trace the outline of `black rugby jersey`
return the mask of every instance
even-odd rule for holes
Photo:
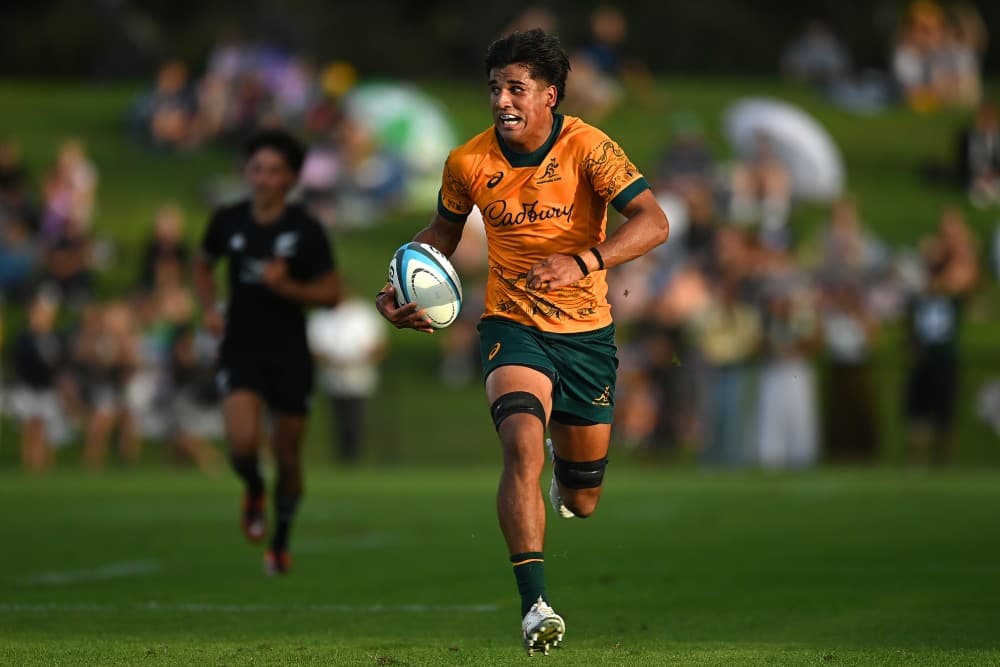
[[[306,343],[304,305],[275,293],[263,283],[261,277],[264,265],[274,258],[285,258],[290,278],[300,282],[308,282],[336,268],[330,241],[320,223],[306,213],[299,205],[288,205],[280,219],[270,224],[260,225],[253,220],[250,201],[218,209],[213,215],[202,240],[201,249],[212,261],[225,258],[227,262],[229,298],[227,310],[225,336],[227,340],[241,339],[259,342],[272,341]]]

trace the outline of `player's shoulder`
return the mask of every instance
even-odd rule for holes
[[[212,224],[230,225],[239,223],[250,218],[250,204],[249,200],[240,200],[235,202],[224,204],[215,208],[212,213],[211,220]]]
[[[589,150],[612,139],[601,129],[575,116],[565,115],[560,139],[566,144],[586,150]]]
[[[289,203],[287,209],[287,218],[293,225],[311,232],[325,234],[325,229],[322,223],[313,215],[309,212],[305,206],[299,203]]]
[[[496,145],[495,132],[493,126],[475,135],[462,144],[454,148],[450,151],[448,159],[449,163],[458,166],[476,163],[487,158]]]

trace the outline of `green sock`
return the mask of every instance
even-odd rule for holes
[[[525,615],[534,603],[541,597],[547,601],[544,567],[544,558],[542,552],[527,552],[512,555],[510,557],[521,598],[521,617]]]

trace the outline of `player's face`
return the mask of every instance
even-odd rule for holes
[[[495,127],[507,143],[517,151],[530,152],[542,146],[548,138],[551,131],[554,108],[558,99],[556,87],[542,80],[532,78],[528,68],[519,64],[513,64],[491,70],[489,80],[490,99]]]
[[[271,148],[263,147],[252,154],[246,165],[245,175],[255,201],[267,203],[273,203],[277,201],[283,201],[296,182],[296,175],[290,167],[281,153]]]

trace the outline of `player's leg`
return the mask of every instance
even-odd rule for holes
[[[290,560],[288,554],[288,543],[295,514],[302,494],[303,484],[303,473],[301,456],[302,442],[304,438],[306,423],[306,415],[292,414],[276,414],[272,431],[271,442],[275,463],[277,468],[277,478],[274,489],[275,528],[271,538],[267,558],[267,565],[269,573],[285,573],[290,567]]]
[[[271,358],[262,375],[267,388],[266,400],[274,419],[271,434],[271,446],[278,475],[273,490],[273,505],[275,516],[275,526],[266,555],[266,566],[268,574],[280,574],[290,570],[288,544],[293,520],[300,501],[303,485],[303,472],[301,454],[313,385],[313,369],[308,350],[304,348],[296,350],[290,344],[281,358]]]
[[[487,377],[486,386],[487,398],[502,447],[503,467],[498,491],[497,508],[502,533],[512,554],[541,551],[544,542],[545,520],[544,505],[539,487],[539,481],[545,462],[543,443],[546,417],[551,408],[551,381],[544,373],[528,367],[511,365],[498,368]]]
[[[223,415],[231,465],[239,478],[243,481],[245,489],[241,518],[241,523],[245,536],[252,542],[259,542],[266,533],[265,507],[266,500],[264,480],[260,472],[259,456],[260,420],[262,405],[260,397],[253,392],[243,389],[238,389],[225,395],[222,402]]]
[[[547,596],[544,565],[545,508],[539,482],[545,462],[544,434],[551,408],[552,384],[555,373],[537,332],[502,320],[486,319],[479,323],[481,361],[485,377],[486,393],[491,413],[502,446],[503,466],[497,497],[498,518],[507,546],[521,598],[522,636],[527,653],[546,652],[561,641],[566,623],[550,608]]]
[[[562,423],[553,418],[550,426],[553,448],[553,484],[558,490],[559,501],[575,516],[583,518],[591,515],[596,509],[602,492],[612,425],[603,423],[581,424],[570,424]]]
[[[506,541],[521,599],[522,637],[528,654],[547,653],[550,646],[558,645],[565,631],[565,621],[549,606],[544,570],[545,509],[539,483],[545,462],[544,437],[545,426],[551,407],[551,379],[542,372],[525,366],[509,365],[496,368],[487,376],[486,391],[492,415],[501,443],[503,458],[503,467],[497,495],[497,510],[500,527]]]
[[[560,381],[554,386],[550,430],[552,438],[553,479],[550,485],[550,499],[554,508],[564,518],[589,516],[596,509],[602,490],[610,439],[618,364],[613,325],[584,335],[550,337],[548,344],[551,356],[555,359]]]

